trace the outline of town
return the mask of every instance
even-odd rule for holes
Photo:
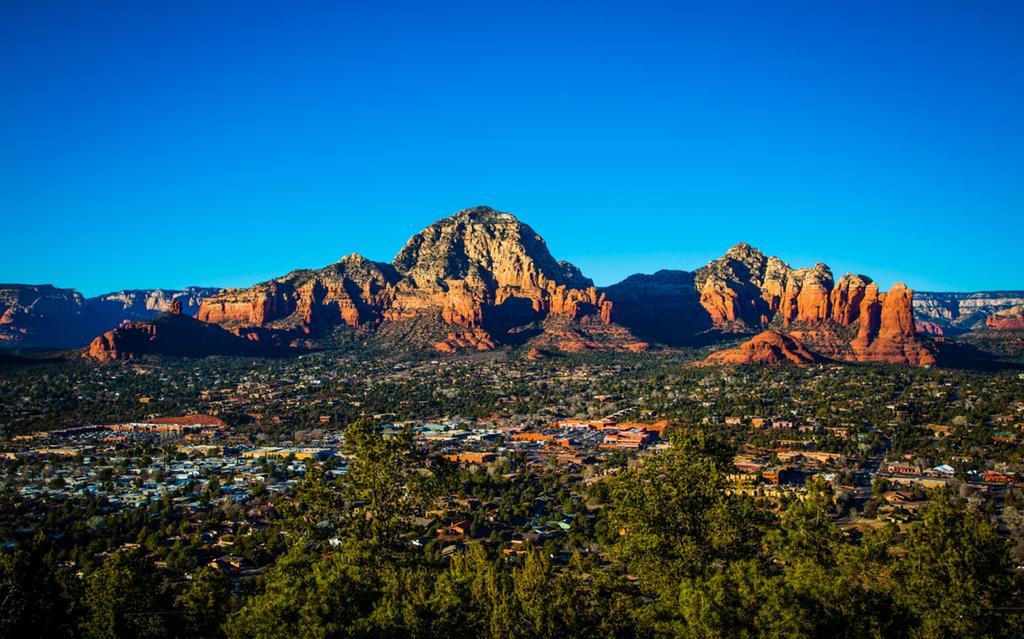
[[[309,468],[322,468],[331,478],[346,473],[350,453],[344,437],[346,422],[369,418],[385,438],[407,428],[426,459],[443,460],[461,469],[464,488],[441,496],[407,528],[409,543],[428,552],[449,555],[478,540],[507,555],[535,546],[563,559],[578,549],[601,553],[593,538],[606,480],[667,446],[672,429],[696,427],[725,434],[737,446],[728,480],[732,490],[752,496],[778,513],[805,493],[808,482],[825,482],[835,495],[830,517],[850,536],[890,524],[903,531],[917,517],[928,490],[948,486],[980,512],[989,513],[1014,544],[1014,556],[1024,560],[1024,521],[1018,512],[1024,378],[1015,373],[984,375],[946,371],[888,370],[822,366],[808,370],[702,370],[677,365],[675,361],[587,360],[541,363],[475,358],[437,362],[334,361],[309,357],[285,371],[246,368],[235,362],[184,363],[176,367],[88,368],[62,364],[2,378],[4,438],[0,495],[18,508],[5,508],[0,543],[13,549],[31,534],[13,515],[28,510],[44,521],[55,508],[124,517],[139,509],[171,509],[204,550],[184,565],[202,561],[237,576],[255,574],[273,553],[237,539],[274,527],[277,500],[288,499]],[[532,502],[509,503],[473,492],[482,477]],[[76,397],[75,410],[34,400],[44,383],[56,398]],[[170,537],[157,544],[163,553],[174,545]],[[91,424],[76,421],[82,415],[97,415]],[[68,531],[45,530],[56,540]]]

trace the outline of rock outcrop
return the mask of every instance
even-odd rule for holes
[[[301,325],[310,331],[319,326],[347,325],[353,328],[363,328],[380,321],[383,311],[392,302],[399,275],[390,265],[369,260],[357,254],[351,254],[333,264],[318,270],[299,270],[277,279],[262,283],[246,289],[230,289],[204,300],[197,314],[198,320],[219,324],[227,328],[252,327],[290,328]]]
[[[183,315],[195,316],[204,298],[221,292],[216,288],[190,287],[182,290],[147,289],[118,291],[86,299],[86,311],[99,321],[115,321],[115,325],[126,320],[144,320],[153,319],[170,310],[172,304],[177,303],[181,306]]]
[[[59,288],[49,285],[34,285],[4,284],[0,287],[0,345],[11,347],[67,348],[91,337],[85,323],[85,298],[76,290]]]
[[[806,348],[798,339],[780,332],[769,330],[761,333],[737,347],[716,352],[707,357],[701,364],[706,365],[737,365],[760,364],[772,365],[791,364],[799,366],[808,366],[824,360]]]
[[[842,326],[851,326],[860,316],[861,304],[872,281],[869,277],[860,275],[846,274],[840,278],[830,294],[831,318],[834,322]]]
[[[100,362],[131,360],[146,355],[181,356],[201,356],[218,355],[235,356],[268,354],[270,349],[261,344],[232,333],[214,324],[205,323],[183,314],[181,302],[173,303],[168,312],[154,320],[128,322],[95,338],[89,346],[85,356]]]
[[[394,302],[384,315],[390,319],[401,319],[424,308],[440,308],[445,321],[466,328],[498,331],[554,315],[563,315],[573,319],[595,314],[605,323],[610,322],[611,304],[575,266],[554,259],[542,238],[532,229],[510,214],[480,207],[460,212],[433,224],[411,238],[395,258],[392,265],[403,276],[397,285]]]
[[[760,251],[745,243],[739,243],[728,250],[725,255],[696,271],[695,281],[700,303],[707,313],[713,326],[725,327],[749,328],[768,324],[774,312],[780,307],[789,270],[781,261],[766,256]]]
[[[125,291],[87,300],[67,289],[28,287],[0,291],[0,341],[27,343],[33,327],[53,316],[55,325],[100,326],[90,350],[97,359],[119,359],[138,348],[140,353],[184,351],[169,342],[193,329],[181,323],[191,315],[231,337],[212,332],[196,343],[230,353],[241,340],[254,348],[324,346],[341,341],[370,340],[384,349],[459,352],[521,346],[542,353],[592,351],[643,351],[658,343],[674,346],[705,344],[734,335],[774,331],[750,345],[760,353],[779,348],[783,360],[801,359],[801,348],[832,360],[927,365],[935,361],[933,341],[916,332],[913,292],[899,284],[885,294],[866,276],[847,274],[836,280],[826,264],[797,269],[742,242],[695,272],[667,271],[635,276],[600,290],[573,265],[554,259],[542,237],[513,215],[478,206],[444,218],[411,237],[390,263],[376,262],[354,253],[322,269],[303,269],[244,289],[167,291]],[[1017,320],[995,318],[995,325],[1012,325]],[[101,323],[87,324],[81,317],[101,318]],[[780,343],[779,334],[794,342]]]
[[[794,322],[823,322],[831,317],[831,292],[833,288],[833,279],[831,271],[823,264],[819,263],[812,268],[790,270],[781,294],[781,302],[779,313],[783,326],[787,327]]]
[[[912,308],[913,292],[902,283],[895,283],[888,293],[879,293],[877,285],[869,285],[861,302],[860,324],[857,336],[851,343],[857,361],[908,364],[916,366],[933,365],[936,360],[934,351],[917,337]]]
[[[986,328],[994,330],[1024,330],[1024,305],[1022,305],[994,313],[986,318],[985,324]]]

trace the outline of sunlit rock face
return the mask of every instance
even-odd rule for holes
[[[702,363],[706,365],[745,365],[752,364],[773,365],[790,364],[800,366],[807,366],[822,361],[821,357],[808,350],[798,339],[780,332],[769,330],[761,333],[737,347],[716,352],[709,356]]]
[[[312,335],[340,325],[370,334],[388,323],[430,325],[436,328],[409,336],[438,351],[489,350],[514,340],[522,326],[541,325],[550,317],[562,317],[585,326],[609,325],[612,321],[612,303],[573,265],[554,259],[541,236],[515,217],[483,206],[459,212],[432,224],[409,239],[391,263],[375,262],[354,254],[322,269],[298,271],[246,289],[231,289],[204,301],[196,317],[230,328],[255,327],[292,330],[298,328]],[[620,348],[635,349],[639,340],[629,335]],[[615,341],[600,340],[605,348],[617,349]]]
[[[985,326],[989,329],[996,330],[1024,330],[1024,305],[1022,305],[994,313],[986,318]]]

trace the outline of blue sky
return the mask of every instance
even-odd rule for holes
[[[319,267],[351,252],[389,261],[410,235],[439,217],[479,203],[515,213],[544,236],[556,257],[574,262],[600,285],[660,268],[695,268],[742,239],[799,266],[825,260],[837,274],[863,271],[885,285],[899,278],[921,291],[1024,288],[1020,246],[1024,222],[1024,2],[927,2],[480,2],[460,3],[52,2],[4,2],[0,11],[0,155],[1,281],[75,286],[89,295],[120,288],[247,285],[301,267]]]

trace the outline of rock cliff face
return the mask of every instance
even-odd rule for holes
[[[994,313],[986,318],[986,328],[996,330],[1024,330],[1024,305],[1022,305]]]
[[[1024,291],[994,291],[990,292],[960,293],[916,292],[914,299],[914,314],[919,321],[929,322],[947,334],[955,334],[984,327],[989,316],[1024,304]]]
[[[861,305],[867,292],[868,287],[872,285],[871,279],[860,275],[846,274],[840,278],[830,295],[831,311],[831,317],[833,321],[842,326],[850,326],[860,315]]]
[[[879,293],[877,285],[869,285],[861,302],[861,319],[857,336],[851,343],[857,361],[900,363],[921,366],[935,364],[935,352],[917,337],[912,308],[913,292],[901,283],[895,283],[888,293]]]
[[[87,311],[98,318],[103,317],[118,318],[118,322],[128,319],[153,319],[161,314],[169,311],[173,303],[179,303],[183,314],[193,316],[197,313],[203,299],[220,292],[218,288],[189,287],[183,290],[148,289],[119,291],[86,299]]]
[[[611,321],[630,328],[637,336],[647,340],[675,346],[700,343],[699,335],[711,327],[711,319],[700,302],[700,296],[696,288],[694,274],[677,270],[661,270],[651,275],[637,274],[603,290],[606,299],[612,303]]]
[[[245,289],[230,289],[204,300],[197,313],[198,320],[219,324],[228,328],[255,327],[289,328],[300,326],[308,330],[321,326],[344,324],[358,329],[380,321],[382,312],[393,300],[394,285],[400,277],[390,265],[371,261],[357,254],[352,254],[331,265],[318,270],[298,270],[280,278]]]
[[[393,266],[403,277],[397,286],[394,303],[385,314],[389,319],[401,319],[424,308],[440,308],[446,322],[472,329],[501,329],[538,320],[551,315],[564,315],[573,319],[596,314],[605,323],[610,322],[611,304],[575,266],[554,260],[542,238],[532,229],[511,215],[482,207],[464,211],[433,224],[411,238],[395,258]]]
[[[747,328],[765,325],[780,307],[790,269],[779,260],[765,256],[762,252],[745,243],[739,243],[727,251],[726,255],[697,270],[694,278],[701,306],[706,310],[712,324],[720,327]]]
[[[732,365],[765,364],[769,365],[792,364],[800,366],[806,366],[823,361],[822,358],[808,350],[798,339],[780,332],[769,330],[761,333],[737,347],[716,352],[706,358],[701,364],[708,365]]]
[[[828,267],[820,263],[812,268],[797,269],[789,271],[782,293],[781,307],[779,313],[783,326],[787,327],[794,322],[822,322],[832,317],[831,294],[833,287],[833,276]]]
[[[0,286],[0,346],[47,347],[61,348],[89,338],[88,329],[83,329],[85,298],[75,290],[57,288],[50,285],[29,285],[5,284]]]
[[[698,335],[708,327],[721,332],[749,332],[770,327],[802,342],[801,347],[834,360],[884,362],[927,366],[935,362],[933,348],[916,334],[912,308],[913,292],[898,283],[889,294],[879,293],[877,286],[866,276],[847,274],[835,281],[829,268],[821,263],[809,268],[795,268],[742,242],[692,275],[692,292],[685,274],[632,277],[604,291],[617,305],[613,317],[641,335],[644,328],[668,325],[676,335]],[[777,338],[765,336],[746,348],[729,353],[728,358],[740,359],[764,352],[768,344],[779,346]],[[700,311],[692,313],[694,299]]]
[[[229,327],[300,328],[311,335],[340,324],[371,333],[384,323],[408,323],[438,314],[448,330],[422,337],[424,342],[443,352],[492,349],[503,343],[513,343],[520,333],[516,330],[557,315],[572,320],[594,317],[601,325],[611,324],[612,304],[575,266],[554,259],[540,235],[511,215],[483,207],[462,211],[435,223],[412,237],[390,264],[373,262],[355,254],[318,271],[301,271],[243,290],[231,290],[204,300],[197,318]]]

